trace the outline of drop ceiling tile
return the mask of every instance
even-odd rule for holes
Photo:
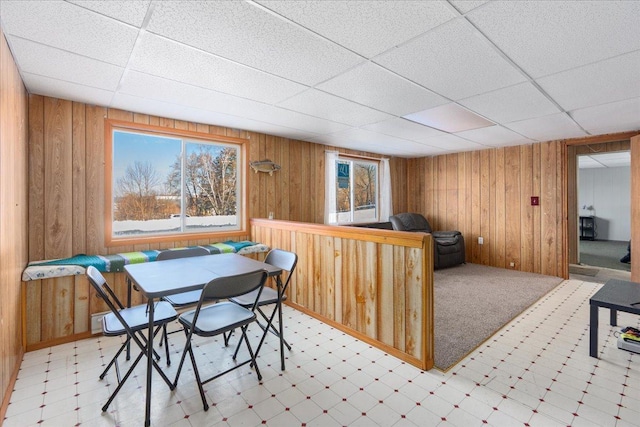
[[[489,2],[486,0],[450,0],[450,3],[454,5],[461,13],[466,13]]]
[[[588,156],[578,156],[578,165],[579,169],[603,168],[606,166]]]
[[[594,134],[598,134],[618,132],[640,130],[640,97],[611,103],[577,110],[570,112],[573,119],[590,132]]]
[[[460,100],[459,103],[472,110],[498,123],[505,123],[543,116],[560,112],[560,110],[532,84],[527,82]]]
[[[419,155],[427,155],[440,154],[445,152],[445,150],[416,143],[416,142],[393,138],[383,135],[376,135],[372,132],[363,131],[359,129],[354,129],[344,132],[340,132],[329,135],[318,136],[309,140],[311,142],[346,148],[350,149],[401,157],[411,157]]]
[[[129,70],[123,79],[119,92],[123,94],[152,99],[167,103],[201,109],[254,120],[301,131],[305,130],[309,133],[327,133],[336,132],[347,129],[346,125],[317,118],[254,101],[214,91],[208,90],[195,86]]]
[[[452,134],[444,134],[428,139],[425,143],[431,146],[443,149],[447,152],[457,152],[472,151],[488,148],[481,144],[467,140]]]
[[[0,4],[4,34],[12,35],[120,66],[126,65],[138,34],[138,29],[123,23],[64,1],[44,1],[32,2],[3,0]]]
[[[134,1],[126,0],[111,0],[107,1],[101,0],[66,0],[69,2],[101,14],[141,28],[151,0],[138,0]]]
[[[452,133],[492,126],[494,123],[459,105],[454,103],[450,103],[440,106],[410,114],[404,116],[404,118],[433,128]]]
[[[425,35],[375,58],[375,62],[445,97],[456,100],[465,98],[525,81],[525,77],[490,47],[461,17],[439,27]]]
[[[148,31],[170,38],[231,60],[305,84],[314,85],[350,68],[363,60],[361,57],[254,4],[236,1],[201,2],[187,1],[164,1],[154,3],[155,8],[147,26]]]
[[[636,97],[640,97],[640,50],[631,53],[545,77],[537,80],[541,87],[557,102],[566,110],[572,110]]]
[[[573,121],[564,113],[560,113],[506,124],[506,127],[528,138],[542,142],[554,140],[587,136],[585,132]]]
[[[565,70],[640,49],[640,2],[634,1],[501,1],[490,3],[469,13],[467,17],[492,41],[531,76],[535,78]]]
[[[360,126],[385,120],[392,118],[391,115],[357,104],[314,89],[310,89],[287,100],[277,105],[283,108],[288,109],[316,117],[325,119],[354,126]]]
[[[321,1],[266,1],[258,0],[259,3],[281,15],[341,45],[366,57],[370,58],[440,25],[457,16],[444,2],[384,1],[331,2]]]
[[[318,136],[310,132],[301,132],[300,130],[287,128],[245,118],[202,109],[197,109],[125,94],[115,95],[111,106],[119,109],[164,117],[169,117],[182,120],[227,127],[242,130],[246,130],[295,139],[306,140]]]
[[[190,84],[204,88],[235,95],[241,97],[266,102],[275,102],[289,97],[304,90],[305,86],[224,59],[179,43],[146,33],[141,39],[132,58],[130,65],[131,69]]]
[[[8,40],[14,52],[14,57],[21,71],[86,86],[112,91],[116,90],[124,69],[120,67],[93,59],[15,37],[9,35]]]
[[[456,133],[456,135],[461,137],[484,145],[493,147],[528,144],[535,142],[519,134],[501,126],[496,125],[489,127]]]
[[[109,106],[111,100],[114,94],[113,92],[101,89],[81,85],[65,81],[58,80],[38,75],[23,72],[21,76],[26,87],[29,93],[79,102],[102,106]]]
[[[375,64],[368,62],[315,87],[316,88],[370,107],[395,115],[403,115],[437,106],[448,102],[448,100],[407,80],[392,73]]]
[[[446,134],[443,132],[420,124],[401,118],[395,118],[363,126],[363,129],[417,142],[422,143],[435,136]]]

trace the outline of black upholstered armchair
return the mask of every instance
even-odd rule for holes
[[[402,213],[389,217],[394,230],[418,232],[423,232],[432,234],[434,242],[434,269],[445,268],[460,264],[465,262],[465,252],[464,239],[462,235],[459,231],[433,231],[429,223],[425,217],[418,213]]]

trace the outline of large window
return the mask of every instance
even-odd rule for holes
[[[202,238],[202,233],[219,233],[236,234],[246,228],[243,215],[244,195],[244,146],[240,141],[229,138],[131,124],[108,122],[107,131],[109,138],[107,158],[107,174],[110,178],[107,183],[107,243],[121,243],[125,241],[164,240],[175,239],[177,234],[181,240]]]
[[[335,211],[329,213],[329,223],[341,224],[375,222],[379,220],[378,195],[378,162],[361,159],[340,158],[335,160]]]

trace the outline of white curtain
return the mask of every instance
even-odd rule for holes
[[[391,181],[389,159],[383,158],[380,163],[380,168],[379,172],[380,178],[380,221],[385,222],[389,221],[389,217],[393,215]]]
[[[336,192],[336,162],[338,159],[338,152],[334,151],[326,151],[325,158],[325,199],[324,222],[326,224],[337,224]]]

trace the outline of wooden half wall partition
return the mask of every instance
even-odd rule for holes
[[[333,226],[287,221],[251,219],[252,238],[271,247],[296,252],[299,258],[296,270],[287,294],[287,303],[296,308],[424,370],[432,369],[434,353],[434,315],[432,238],[430,234],[371,229],[343,226]]]

